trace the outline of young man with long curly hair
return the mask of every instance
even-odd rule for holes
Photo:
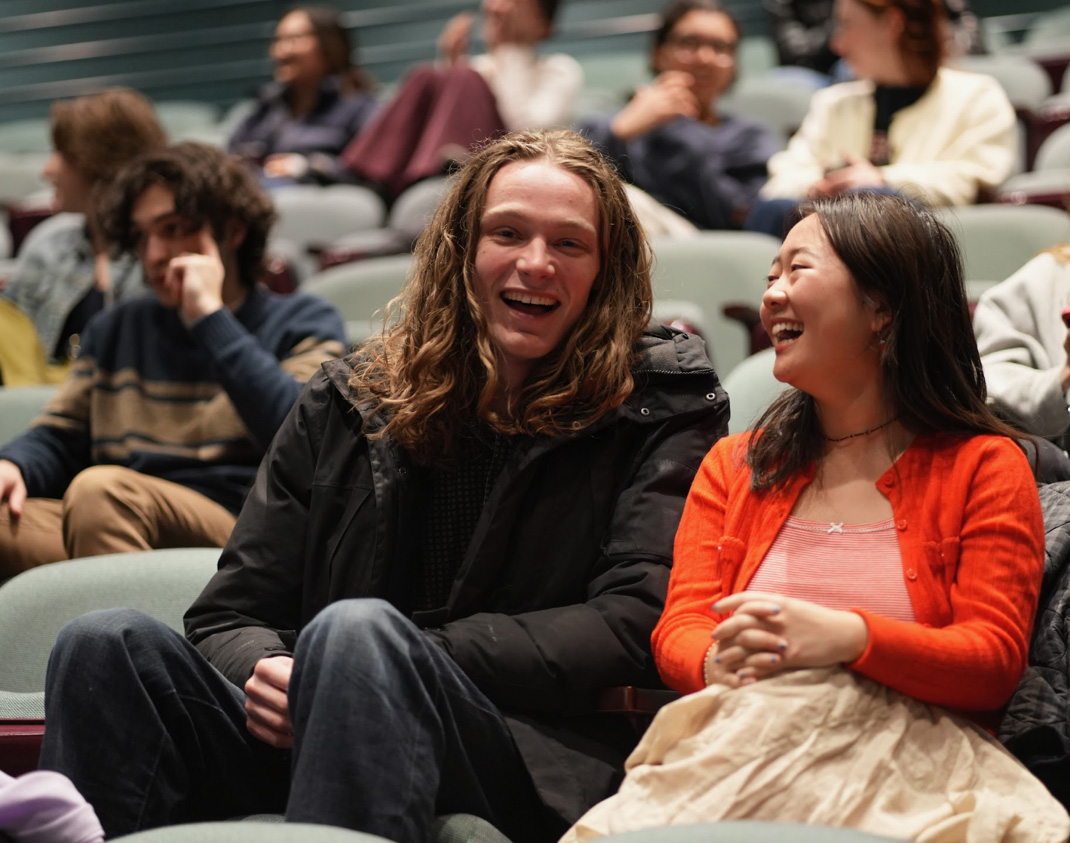
[[[50,665],[43,765],[70,775],[114,837],[153,825],[285,808],[287,820],[342,825],[407,843],[424,843],[435,814],[464,812],[488,819],[515,841],[550,841],[586,808],[613,790],[636,736],[627,723],[593,708],[600,689],[657,683],[648,642],[663,605],[676,525],[700,460],[726,428],[728,404],[699,339],[650,324],[649,248],[615,173],[584,139],[568,131],[517,133],[486,146],[461,170],[417,248],[415,268],[383,335],[346,360],[329,363],[312,380],[271,446],[215,576],[186,615],[188,640],[146,617],[124,610],[81,618],[63,632]]]

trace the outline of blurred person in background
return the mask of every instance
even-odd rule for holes
[[[569,126],[584,77],[578,61],[564,54],[538,55],[535,48],[551,35],[560,0],[483,0],[481,37],[487,53],[474,56],[468,55],[476,16],[464,12],[449,21],[438,41],[440,63],[417,68],[403,80],[395,98],[345,151],[344,161],[358,179],[376,186],[389,201],[397,197],[407,186],[464,162],[475,146],[503,132]]]
[[[834,0],[763,0],[770,34],[775,44],[780,66],[811,70],[821,85],[850,78],[850,68],[840,66],[840,58],[830,45],[834,29]],[[942,0],[950,26],[947,35],[949,55],[985,53],[979,22],[965,0]]]
[[[1041,253],[1007,279],[983,292],[975,310],[973,323],[991,402],[999,413],[1028,433],[1051,440],[1064,449],[1070,444],[1070,324],[1070,244],[1062,244]]]
[[[108,187],[122,166],[143,152],[163,148],[167,141],[149,99],[130,89],[114,89],[52,104],[51,115],[52,152],[44,165],[43,176],[54,186],[53,210],[84,215],[84,225],[60,226],[35,239],[22,251],[13,277],[0,293],[31,319],[47,360],[63,364],[76,357],[84,330],[91,317],[115,303],[145,292],[142,268],[136,256],[129,253],[109,254],[109,245],[99,224],[96,206],[99,189]]]
[[[286,14],[277,25],[270,52],[274,68],[274,81],[261,91],[255,110],[241,123],[228,143],[229,151],[261,166],[269,184],[297,181],[332,183],[340,178],[339,154],[367,123],[376,107],[366,77],[353,63],[352,36],[341,23],[337,11],[327,6],[298,6]]]
[[[624,178],[703,229],[739,228],[767,177],[766,162],[778,147],[773,133],[760,122],[719,112],[718,101],[735,80],[738,70],[736,55],[741,33],[735,19],[714,0],[682,0],[664,7],[650,54],[651,68],[657,76],[651,85],[640,88],[626,107],[614,116],[588,121],[580,128],[616,165]]]
[[[769,160],[770,179],[761,191],[762,199],[747,221],[747,227],[781,236],[785,214],[799,200],[831,197],[855,188],[899,192],[933,205],[961,206],[975,202],[983,190],[995,188],[1012,173],[1017,150],[1016,113],[999,83],[990,76],[945,67],[947,18],[941,0],[836,0],[833,49],[849,63],[857,79],[816,91],[804,122],[785,150]]]

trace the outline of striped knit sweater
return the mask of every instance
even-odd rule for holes
[[[19,465],[31,497],[60,498],[76,473],[92,465],[115,464],[185,485],[237,513],[261,457],[309,377],[323,361],[345,353],[344,324],[329,303],[307,295],[280,296],[257,287],[233,314],[224,308],[185,327],[176,312],[163,306],[150,294],[121,304],[97,316],[87,328],[80,356],[59,391],[27,433],[0,449],[0,457]]]

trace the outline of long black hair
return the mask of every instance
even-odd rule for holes
[[[944,432],[1022,436],[998,418],[986,404],[986,387],[968,306],[961,253],[953,234],[931,212],[903,197],[855,190],[834,198],[801,204],[789,219],[789,227],[815,214],[835,253],[848,269],[862,298],[885,306],[891,315],[880,354],[880,369],[890,413],[913,433]],[[761,490],[782,485],[821,456],[825,441],[812,396],[791,388],[781,395],[760,418],[748,442],[747,461],[752,469],[752,488]]]

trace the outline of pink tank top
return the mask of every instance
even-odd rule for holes
[[[791,516],[786,521],[749,584],[746,590],[776,593],[807,600],[832,609],[864,609],[890,618],[912,622],[916,620],[912,604],[905,584],[901,556],[893,519],[872,524],[850,525],[809,521]]]

